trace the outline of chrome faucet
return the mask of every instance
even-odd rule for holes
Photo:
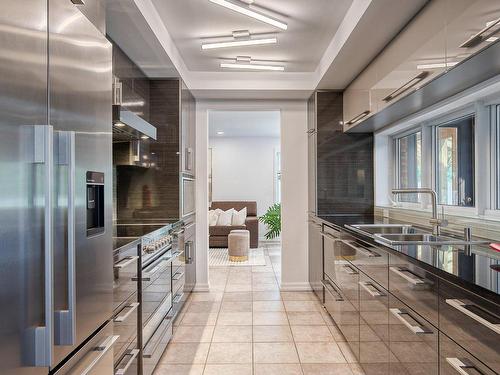
[[[441,232],[441,226],[446,226],[446,221],[438,218],[437,205],[437,193],[433,190],[429,188],[402,188],[398,189],[393,189],[391,193],[395,195],[402,194],[415,194],[413,193],[422,194],[430,194],[432,199],[431,201],[432,205],[432,217],[430,223],[433,228],[433,235],[439,236]]]

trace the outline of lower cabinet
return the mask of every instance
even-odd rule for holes
[[[322,282],[323,278],[323,263],[322,230],[322,225],[316,221],[310,218],[308,225],[308,249],[309,283],[311,288],[320,300],[324,301],[323,290],[323,286]]]

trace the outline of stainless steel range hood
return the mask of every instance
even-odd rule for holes
[[[151,139],[157,140],[157,129],[152,125],[133,112],[125,109],[120,105],[113,105],[113,142],[119,142],[151,138]]]

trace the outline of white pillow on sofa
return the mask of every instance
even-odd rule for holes
[[[209,210],[209,226],[214,226],[217,224],[219,213],[217,210]]]
[[[232,225],[235,226],[241,226],[245,225],[245,223],[247,215],[247,207],[245,207],[239,211],[233,210],[232,219]]]
[[[232,208],[226,211],[223,211],[219,214],[217,222],[217,226],[231,226],[233,210]]]

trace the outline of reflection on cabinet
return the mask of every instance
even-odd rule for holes
[[[308,226],[308,245],[309,249],[308,253],[309,257],[308,259],[309,271],[309,282],[312,289],[320,300],[324,301],[323,290],[323,286],[322,282],[323,278],[323,258],[322,237],[321,233],[323,225],[310,216]]]
[[[324,306],[345,338],[351,352],[355,357],[366,375],[375,374],[423,374],[427,375],[450,374],[488,374],[500,373],[500,306],[477,295],[440,278],[402,254],[393,254],[387,249],[376,244],[366,242],[350,232],[323,223],[323,235],[324,271],[323,280]]]
[[[371,116],[381,111],[386,107],[405,97],[466,59],[497,41],[500,33],[500,3],[496,0],[434,0],[429,2],[413,19],[348,87],[344,93],[344,131],[353,128]]]

